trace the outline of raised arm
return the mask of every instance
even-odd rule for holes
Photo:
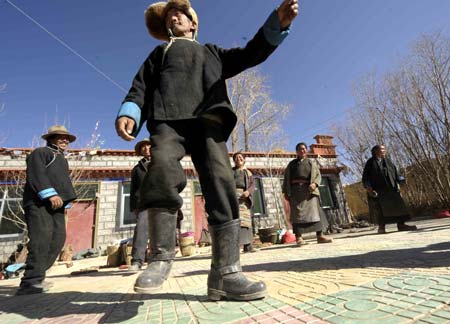
[[[284,0],[280,6],[271,13],[263,25],[252,39],[243,47],[225,49],[214,47],[214,50],[218,55],[223,65],[223,78],[227,79],[232,77],[247,69],[257,65],[265,61],[270,54],[276,49],[288,35],[290,30],[290,25],[298,13],[298,0]]]

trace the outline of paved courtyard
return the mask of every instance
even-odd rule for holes
[[[13,297],[18,283],[18,279],[0,281],[0,323],[221,323],[383,323],[450,323],[450,219],[418,221],[418,232],[395,232],[395,226],[387,226],[388,234],[378,236],[373,229],[354,233],[347,231],[336,236],[333,244],[317,244],[311,239],[310,244],[297,249],[291,245],[276,245],[251,254],[241,254],[241,260],[244,270],[252,279],[265,281],[270,294],[265,299],[252,302],[209,302],[206,297],[206,281],[210,260],[209,253],[177,259],[170,277],[161,292],[152,294],[137,294],[133,292],[133,284],[138,274],[131,274],[117,268],[102,268],[97,272],[77,276],[69,275],[73,271],[106,264],[105,257],[76,261],[71,269],[61,265],[54,266],[49,272],[47,279],[55,285],[47,294]]]

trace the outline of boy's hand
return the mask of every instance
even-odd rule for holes
[[[135,137],[131,136],[133,129],[135,125],[135,121],[131,118],[124,116],[119,118],[118,118],[115,125],[117,134],[123,139],[127,141],[131,141],[135,139]]]
[[[49,200],[51,204],[51,208],[54,210],[61,208],[63,205],[63,201],[60,196],[56,195],[49,198]]]
[[[281,29],[285,29],[286,28],[290,25],[297,15],[299,6],[298,5],[298,0],[284,0],[277,10],[278,20],[279,18]]]

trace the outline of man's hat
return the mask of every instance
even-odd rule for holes
[[[73,135],[69,133],[65,126],[61,125],[55,125],[48,128],[48,133],[41,136],[44,140],[48,140],[51,137],[55,135],[64,135],[68,136],[70,144],[76,140],[76,136]]]
[[[140,152],[143,145],[147,145],[145,144],[151,145],[151,143],[149,139],[148,138],[144,138],[144,139],[138,142],[135,146],[135,152],[137,155],[141,155],[141,152]]]
[[[175,8],[181,10],[192,22],[196,23],[197,29],[198,31],[198,17],[196,13],[190,4],[189,0],[169,0],[166,2],[158,2],[151,5],[145,10],[145,19],[147,28],[151,36],[152,36],[159,40],[165,41],[169,41],[169,34],[166,28],[165,20],[167,13],[170,9]]]

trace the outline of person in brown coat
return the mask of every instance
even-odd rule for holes
[[[292,223],[294,232],[296,236],[297,246],[301,246],[308,243],[302,238],[302,234],[316,231],[317,243],[331,243],[333,240],[323,235],[323,229],[327,227],[326,216],[320,205],[320,197],[319,186],[321,182],[321,176],[320,171],[316,163],[307,157],[307,145],[303,142],[296,145],[297,158],[291,161],[288,165],[284,173],[283,192],[285,198],[290,204],[290,219]]]
[[[252,214],[253,194],[255,190],[255,182],[252,173],[245,166],[245,156],[240,152],[233,153],[233,160],[235,165],[233,168],[234,177],[236,185],[236,192],[239,204],[240,226],[241,226],[240,235],[240,244],[243,245],[243,252],[245,253],[258,251],[252,246],[253,238]]]

